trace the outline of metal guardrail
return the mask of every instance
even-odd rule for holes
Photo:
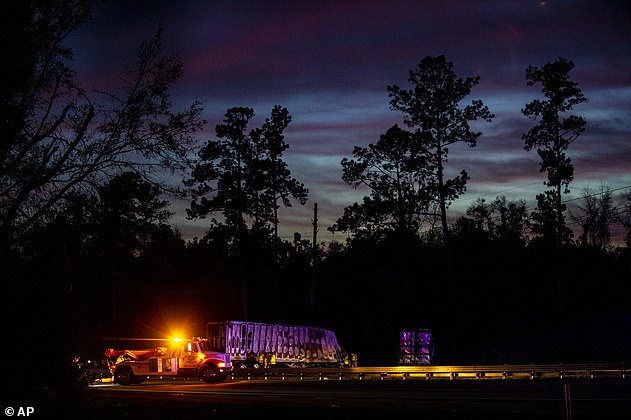
[[[233,370],[229,378],[233,380],[266,380],[270,379],[291,380],[439,380],[475,380],[558,379],[628,378],[628,367],[623,363],[617,364],[558,364],[536,365],[482,365],[460,366],[404,366],[382,367],[326,368],[291,368],[279,367],[259,369],[247,368]]]

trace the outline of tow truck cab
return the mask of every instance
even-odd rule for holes
[[[145,379],[153,377],[175,376],[180,377],[198,377],[208,383],[218,382],[226,378],[231,368],[229,355],[211,350],[207,340],[194,338],[190,340],[181,340],[175,339],[166,346],[160,346],[152,349],[134,350],[117,350],[109,349],[105,354],[114,359],[112,367],[114,382],[124,385],[141,382]]]

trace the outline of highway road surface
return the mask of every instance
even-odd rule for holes
[[[525,380],[458,380],[403,381],[399,380],[365,381],[353,380],[287,381],[275,378],[267,380],[230,380],[217,384],[206,384],[197,380],[172,379],[147,381],[138,385],[124,386],[108,383],[91,385],[84,395],[65,408],[83,418],[106,419],[131,418],[172,419],[319,419],[324,420],[357,418],[410,419],[531,419],[535,418],[568,419],[631,419],[631,379]]]

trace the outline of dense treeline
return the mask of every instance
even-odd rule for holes
[[[231,254],[221,232],[214,232],[197,241],[187,243],[167,225],[152,225],[143,231],[144,243],[138,248],[123,246],[128,231],[105,220],[83,226],[61,222],[36,233],[27,253],[3,261],[3,278],[11,298],[19,306],[11,311],[20,321],[9,326],[18,342],[37,346],[42,340],[62,358],[97,348],[101,336],[161,336],[185,327],[192,334],[201,334],[206,320],[242,319],[242,276],[247,287],[250,320],[321,325],[333,328],[345,346],[361,355],[363,364],[396,364],[398,329],[406,327],[430,327],[434,333],[437,363],[520,363],[625,361],[631,342],[624,328],[631,319],[629,307],[631,256],[627,248],[607,252],[592,246],[569,245],[561,249],[539,240],[523,244],[489,238],[483,230],[454,231],[455,300],[450,302],[443,245],[429,235],[403,240],[393,234],[379,241],[361,239],[344,246],[334,244],[321,253],[315,268],[315,305],[311,301],[312,272],[310,243],[303,241],[275,243],[268,234],[251,233],[242,242],[240,254]]]
[[[575,64],[563,58],[525,71],[528,86],[542,85],[545,100],[534,100],[521,111],[536,124],[524,137],[526,150],[537,150],[549,190],[537,196],[537,208],[529,212],[523,201],[509,202],[502,196],[490,204],[480,199],[458,220],[448,218],[448,208],[465,190],[469,177],[464,169],[452,180],[444,177],[449,145],[460,141],[473,148],[481,135],[468,125],[474,120],[492,121],[493,115],[479,99],[461,107],[479,78],[458,78],[445,56],[426,57],[410,75],[411,90],[388,86],[392,109],[402,111],[404,128],[394,125],[374,144],[353,149],[353,158],[341,160],[346,184],[368,186],[370,195],[348,207],[330,230],[351,234],[346,243],[314,244],[296,234],[292,242],[278,237],[278,208],[308,201],[308,189],[293,177],[282,156],[287,147],[283,133],[292,120],[287,109],[276,105],[261,127],[248,128],[255,110],[245,107],[230,108],[210,139],[191,157],[196,133],[204,124],[199,103],[175,112],[169,100],[169,89],[182,73],[180,58],[161,54],[161,31],[140,49],[136,76],[124,90],[107,94],[107,107],[78,86],[68,65],[72,53],[61,45],[65,36],[89,18],[91,0],[43,2],[34,0],[13,5],[5,28],[16,33],[3,37],[3,74],[13,76],[3,87],[0,106],[0,274],[5,287],[5,318],[13,352],[3,360],[26,385],[37,372],[48,372],[53,383],[72,356],[103,351],[103,337],[160,337],[178,332],[200,336],[207,321],[233,319],[316,325],[332,328],[347,349],[358,354],[361,365],[397,364],[398,329],[414,326],[433,330],[436,363],[552,363],[625,361],[631,350],[631,339],[625,329],[630,322],[631,236],[627,233],[624,244],[613,246],[611,226],[616,222],[630,232],[631,193],[616,197],[605,187],[597,194],[587,190],[580,205],[570,213],[562,199],[573,179],[573,165],[564,152],[584,131],[585,120],[569,112],[586,100],[569,75]],[[211,218],[204,236],[187,242],[169,223],[168,199],[175,196],[190,201],[189,218]],[[23,364],[26,348],[39,354]],[[184,179],[180,186],[164,183],[164,179]],[[576,238],[569,226],[568,217],[578,226]],[[15,54],[15,45],[20,45],[24,54]]]

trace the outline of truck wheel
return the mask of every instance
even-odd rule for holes
[[[118,383],[125,386],[134,383],[134,377],[133,373],[129,367],[120,367],[115,370],[114,376],[114,380]]]
[[[206,365],[200,368],[200,377],[204,382],[209,383],[214,383],[219,381],[222,379],[220,373],[218,369],[215,365]]]

